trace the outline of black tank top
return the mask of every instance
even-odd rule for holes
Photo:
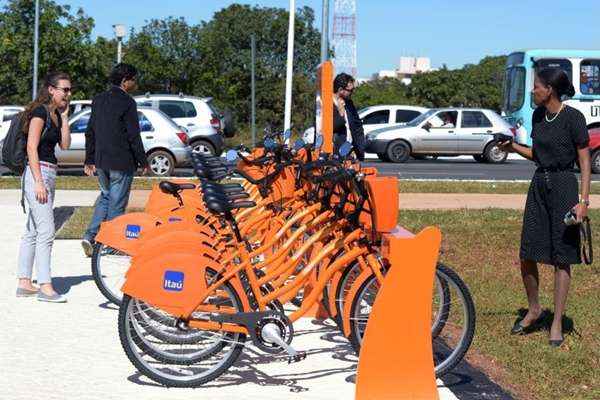
[[[57,163],[55,152],[55,148],[60,140],[60,133],[62,126],[62,119],[57,109],[55,112],[58,125],[56,125],[50,117],[48,128],[41,138],[38,148],[38,152],[39,160],[50,163],[55,164]],[[33,110],[31,117],[38,117],[44,121],[44,128],[46,125],[47,112],[45,106],[39,106]]]

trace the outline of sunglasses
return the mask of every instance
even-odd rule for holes
[[[350,89],[346,88],[342,89],[350,93],[353,93],[354,89],[355,88]]]
[[[54,88],[60,90],[64,92],[65,94],[72,93],[72,88],[70,87],[60,87],[52,85]]]

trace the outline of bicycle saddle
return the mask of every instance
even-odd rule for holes
[[[163,193],[168,194],[175,195],[183,190],[190,189],[195,189],[197,185],[190,183],[178,184],[173,182],[167,181],[161,181],[159,184],[159,188]]]

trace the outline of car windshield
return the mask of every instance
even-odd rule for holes
[[[369,111],[372,107],[368,106],[370,107],[366,107],[359,110],[358,111],[359,116],[362,116],[365,112]]]
[[[422,114],[406,124],[405,126],[417,126],[430,117],[438,111],[434,109],[432,109]]]
[[[152,110],[152,112],[157,112],[160,116],[164,118],[165,122],[166,120],[168,124],[177,130],[182,130],[182,127],[181,127],[167,115],[163,112],[159,110]]]
[[[220,115],[220,111],[219,110],[216,106],[212,100],[210,100],[206,102],[206,103],[210,109],[212,113],[218,116]]]

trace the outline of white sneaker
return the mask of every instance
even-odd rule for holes
[[[83,239],[81,242],[82,247],[86,256],[88,258],[92,256],[93,252],[93,247],[92,243],[88,240],[87,239]]]
[[[57,303],[66,303],[67,301],[66,297],[57,293],[51,296],[45,294],[40,290],[37,296],[37,300],[39,301]]]

